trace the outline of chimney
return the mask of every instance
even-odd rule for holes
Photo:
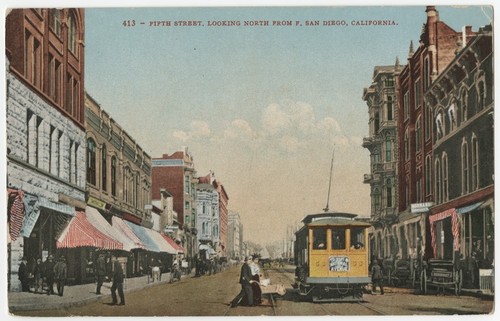
[[[462,29],[462,48],[466,47],[467,42],[467,37],[472,34],[472,26],[464,26]]]
[[[426,26],[428,38],[428,44],[426,45],[435,45],[436,43],[435,37],[436,33],[436,24],[439,20],[439,15],[437,11],[434,6],[427,6],[426,10],[427,16],[427,21]]]

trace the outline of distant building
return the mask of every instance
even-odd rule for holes
[[[167,190],[173,197],[173,209],[178,215],[179,228],[183,231],[181,238],[182,245],[187,251],[186,255],[188,259],[194,258],[198,251],[197,244],[196,213],[196,179],[195,177],[196,173],[192,156],[187,147],[182,150],[176,152],[171,155],[165,154],[160,158],[153,158],[152,163],[152,199],[160,199],[160,193],[161,189]]]
[[[9,290],[17,291],[21,288],[17,273],[21,257],[26,257],[30,269],[37,258],[45,260],[48,255],[58,256],[56,238],[78,211],[85,210],[85,166],[86,144],[84,110],[84,9],[9,9],[6,19],[6,127],[8,208],[6,208],[8,224],[8,278]]]
[[[397,123],[398,119],[396,94],[395,89],[395,78],[401,69],[398,59],[394,66],[376,66],[373,73],[372,84],[363,90],[363,99],[368,104],[369,122],[369,136],[363,139],[363,146],[370,151],[370,173],[364,175],[363,183],[370,184],[371,208],[370,216],[373,227],[370,249],[372,255],[379,257],[389,256],[396,241],[393,237],[391,223],[395,222],[398,214],[398,192],[397,164],[398,158]]]
[[[196,195],[197,211],[196,226],[198,233],[197,235],[199,244],[208,245],[210,254],[221,253],[220,242],[220,235],[219,231],[220,229],[219,206],[219,194],[212,184],[212,173],[210,173],[206,176],[200,177],[196,186]]]
[[[226,250],[228,239],[228,207],[229,197],[222,183],[216,179],[212,183],[219,195],[219,228],[220,226],[219,234],[221,254],[223,256],[227,256]]]
[[[479,288],[479,278],[478,269],[492,269],[494,257],[494,161],[494,91],[492,33],[491,25],[480,29],[476,37],[462,39],[460,47],[456,48],[456,56],[429,87],[425,95],[427,106],[432,110],[433,120],[433,148],[432,159],[433,173],[434,205],[430,209],[429,221],[431,237],[432,257],[449,260],[463,258],[469,263],[464,265],[465,280],[471,281],[470,287]]]
[[[235,212],[230,212],[228,218],[228,232],[227,234],[228,238],[227,252],[226,250],[227,256],[233,259],[241,259],[244,255],[243,241],[242,239],[243,233],[242,228],[243,230],[243,225],[241,224],[240,217],[239,213]]]

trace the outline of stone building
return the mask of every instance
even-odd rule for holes
[[[231,211],[228,216],[227,237],[228,241],[227,244],[227,248],[226,252],[229,258],[234,259],[242,259],[245,255],[242,248],[243,246],[243,226],[241,222],[239,213]]]
[[[206,176],[198,178],[198,182],[196,186],[196,197],[197,211],[196,226],[199,245],[203,244],[207,246],[210,253],[211,254],[221,253],[219,234],[220,227],[219,216],[219,195],[212,184],[212,173],[210,173]]]
[[[494,254],[494,131],[494,89],[492,39],[492,29],[490,25],[479,30],[476,37],[470,38],[465,35],[459,42],[455,57],[429,87],[425,94],[426,105],[432,110],[433,120],[432,128],[433,150],[432,156],[434,200],[434,205],[430,209],[429,221],[431,237],[432,257],[449,260],[463,258],[465,279],[472,283],[468,285],[479,289],[479,278],[478,269],[492,269]]]
[[[20,289],[17,273],[21,256],[27,257],[29,270],[37,257],[44,259],[50,255],[59,256],[55,240],[77,211],[85,208],[85,164],[86,146],[84,108],[84,9],[15,9],[8,11],[6,19],[6,107],[8,215],[9,238],[8,243],[8,274],[9,290],[15,291]]]
[[[226,250],[228,239],[228,219],[229,211],[228,207],[229,197],[226,190],[221,182],[216,179],[212,182],[212,184],[219,195],[219,228],[220,226],[219,234],[220,250],[221,256],[227,256]]]
[[[369,122],[369,137],[363,138],[363,146],[370,151],[370,173],[364,175],[363,183],[370,184],[371,196],[371,221],[373,225],[373,230],[371,234],[370,250],[372,255],[383,258],[390,255],[396,242],[393,238],[393,233],[391,224],[397,221],[398,209],[398,195],[397,160],[398,156],[397,143],[397,123],[398,119],[395,86],[395,78],[402,67],[397,63],[393,66],[378,66],[374,68],[371,86],[363,90],[363,99],[368,104]]]

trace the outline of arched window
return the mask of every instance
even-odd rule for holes
[[[450,125],[450,131],[452,131],[456,129],[457,125],[457,111],[456,104],[454,103],[452,103],[448,109],[448,114]]]
[[[420,152],[421,150],[422,142],[421,144],[422,135],[421,122],[421,118],[419,115],[416,122],[415,135],[415,140],[416,152]]]
[[[218,238],[218,231],[219,229],[217,224],[214,224],[214,231],[213,233],[215,238]]]
[[[101,179],[102,189],[103,191],[107,191],[107,153],[106,146],[107,145],[103,144],[101,152]]]
[[[435,164],[435,200],[437,204],[441,203],[442,199],[442,193],[441,176],[442,172],[441,171],[441,164],[439,159],[436,159]]]
[[[380,190],[377,188],[375,188],[373,194],[374,209],[377,210],[381,209],[380,208],[381,198]]]
[[[87,160],[86,158],[87,164],[87,182],[93,185],[96,185],[96,145],[95,141],[91,138],[90,137],[87,141]]]
[[[111,194],[114,196],[118,195],[116,193],[117,180],[116,182],[117,174],[117,160],[115,156],[112,156],[111,161],[111,171],[110,176],[111,174]]]
[[[392,143],[388,138],[385,143],[385,157],[387,162],[390,162],[392,159]]]
[[[464,137],[461,148],[461,156],[462,178],[462,194],[465,194],[469,192],[469,168],[468,149],[468,145]]]
[[[408,129],[406,129],[404,136],[404,150],[405,160],[408,160],[409,158],[409,136]]]
[[[480,81],[478,85],[478,112],[482,110],[485,106],[485,88],[484,81]]]
[[[54,33],[59,37],[61,37],[61,23],[60,10],[56,9],[50,9],[50,26]]]
[[[472,136],[471,145],[471,162],[472,178],[471,183],[472,181],[471,190],[474,191],[478,189],[479,189],[479,170],[478,166],[479,160],[478,142],[477,138],[474,133]]]
[[[78,55],[77,47],[77,43],[78,37],[77,32],[76,19],[73,11],[69,11],[68,22],[68,47],[71,52],[76,55]]]
[[[431,156],[429,155],[427,156],[426,157],[425,167],[426,185],[425,184],[426,191],[426,195],[430,195],[431,194],[432,180],[432,176],[431,169],[432,171]]]
[[[442,158],[442,186],[443,184],[442,191],[442,198],[443,202],[444,202],[448,201],[449,197],[449,189],[448,170],[448,158],[446,153],[443,153]]]
[[[428,140],[431,136],[432,121],[431,121],[433,117],[432,116],[432,107],[428,106],[426,109],[425,116],[425,125],[424,123],[425,129],[425,139]]]
[[[378,134],[379,129],[380,127],[380,123],[379,114],[377,111],[374,116],[374,133],[375,135]]]
[[[391,179],[388,178],[386,181],[386,206],[387,208],[391,208],[393,206],[392,203],[392,186]]]
[[[464,122],[468,119],[468,111],[467,102],[468,98],[466,90],[463,90],[461,96],[461,114],[462,118],[461,121]]]
[[[442,109],[440,110],[437,115],[436,118],[436,138],[437,140],[441,139],[444,135],[445,134],[444,130],[444,126],[443,122],[444,122]]]

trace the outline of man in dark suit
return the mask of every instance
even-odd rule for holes
[[[248,256],[245,261],[241,269],[239,282],[242,288],[240,292],[230,303],[231,307],[236,307],[245,296],[248,306],[254,306],[253,299],[253,292],[251,284],[252,282],[252,275],[250,265],[252,261],[252,257]]]
[[[125,301],[123,289],[124,275],[123,269],[117,257],[113,257],[113,280],[111,289],[112,301],[112,305],[114,305],[118,304],[117,301],[116,290],[118,290],[118,294],[120,298],[120,302],[119,305],[125,305]]]
[[[98,295],[101,294],[101,288],[102,286],[107,273],[105,260],[104,255],[103,253],[100,253],[96,261],[96,266],[95,268],[97,280],[96,294]]]

